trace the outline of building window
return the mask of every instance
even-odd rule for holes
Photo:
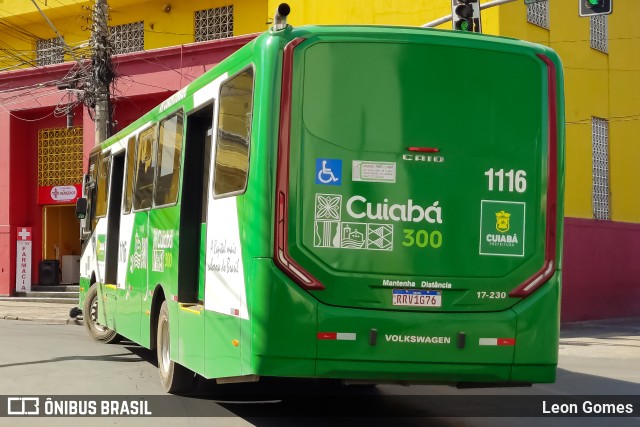
[[[196,42],[225,38],[233,36],[233,23],[234,19],[233,12],[233,5],[228,6],[198,11],[195,12],[195,26],[194,37]]]
[[[590,17],[590,44],[591,48],[598,50],[604,53],[608,53],[608,15],[598,15]]]
[[[547,29],[549,29],[549,3],[547,0],[529,4],[526,5],[527,15],[527,22],[531,23],[540,27]]]
[[[142,51],[144,50],[144,22],[142,21],[132,23],[109,27],[111,42],[114,54],[121,54]]]
[[[594,218],[600,220],[610,220],[609,171],[609,152],[608,145],[609,125],[607,120],[602,118],[592,117],[592,144],[593,156],[592,160],[593,168],[593,190],[592,201]]]
[[[48,39],[44,39],[36,40],[36,62],[37,66],[45,66],[64,62],[64,50],[62,42],[58,37]]]

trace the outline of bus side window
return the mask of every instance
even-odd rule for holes
[[[127,164],[126,168],[125,185],[125,193],[124,200],[123,213],[130,213],[132,205],[133,188],[134,174],[135,156],[136,146],[136,137],[132,136],[128,141],[127,146]]]
[[[86,192],[87,202],[87,215],[85,221],[85,232],[90,233],[94,230],[97,222],[96,217],[96,193],[97,195],[96,183],[97,175],[100,164],[100,158],[98,154],[94,154],[89,157],[88,176],[88,180]]]
[[[107,199],[109,191],[111,158],[109,153],[105,153],[100,158],[97,169],[96,182],[95,217],[100,218],[106,216],[107,208]]]
[[[135,168],[135,187],[133,195],[133,210],[139,210],[146,209],[152,207],[153,187],[154,172],[156,166],[153,152],[156,140],[156,135],[157,125],[153,125],[152,127],[140,133],[137,152],[137,160]]]
[[[245,70],[221,86],[215,161],[214,180],[214,194],[218,196],[232,193],[237,194],[242,193],[246,188],[249,161],[250,135],[252,120],[253,86],[254,75],[252,68]]]
[[[182,149],[183,127],[183,117],[182,110],[173,116],[161,122],[157,154],[157,173],[155,187],[154,202],[155,206],[159,206],[175,204],[177,200],[180,174],[180,166]]]

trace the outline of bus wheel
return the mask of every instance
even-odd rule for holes
[[[170,355],[170,347],[169,318],[167,302],[163,300],[158,317],[157,338],[157,345],[156,345],[158,365],[161,382],[164,390],[168,393],[184,393],[189,391],[194,384],[195,380],[195,374],[183,366],[171,360]]]
[[[98,323],[98,304],[97,285],[93,284],[88,291],[84,301],[83,310],[83,317],[84,325],[92,339],[98,342],[107,344],[116,343],[121,340],[121,336],[114,331]]]

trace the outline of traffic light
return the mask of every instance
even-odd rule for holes
[[[583,17],[608,14],[612,14],[612,4],[613,0],[579,0],[579,15]]]
[[[480,6],[479,0],[452,0],[452,15],[453,29],[463,31],[475,32],[482,33],[481,27]]]

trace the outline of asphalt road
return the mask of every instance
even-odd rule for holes
[[[27,425],[68,426],[70,421],[95,425],[172,425],[258,426],[265,427],[358,425],[375,426],[520,426],[640,426],[640,418],[558,417],[551,418],[476,416],[472,415],[494,415],[494,409],[484,414],[481,407],[494,407],[504,404],[505,414],[526,414],[532,400],[549,397],[550,404],[557,398],[572,396],[580,403],[590,395],[635,396],[640,407],[640,324],[636,321],[606,322],[596,325],[576,325],[563,328],[557,383],[523,388],[458,390],[447,386],[410,386],[380,385],[373,389],[346,388],[312,381],[271,381],[250,385],[215,386],[210,383],[201,384],[196,396],[186,397],[165,395],[160,386],[154,358],[150,352],[129,342],[112,345],[103,345],[92,342],[81,327],[69,325],[50,325],[22,321],[0,320],[0,396],[56,396],[63,395],[92,397],[111,396],[134,399],[139,395],[151,400],[156,397],[163,400],[152,402],[159,411],[173,411],[177,418],[129,418],[111,417],[89,418],[0,418],[0,426]],[[523,401],[515,400],[511,396],[522,396]]]

